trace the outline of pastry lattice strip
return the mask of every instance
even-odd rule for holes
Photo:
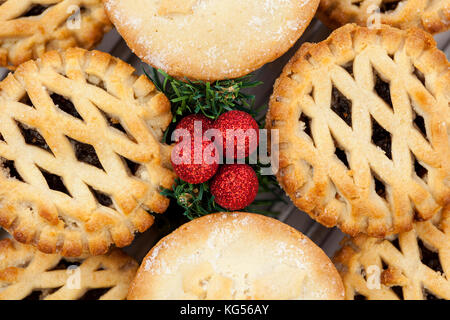
[[[64,49],[77,46],[85,48],[91,48],[101,39],[104,33],[110,29],[110,24],[107,18],[100,0],[2,0],[0,4],[0,65],[11,67],[15,66],[30,59],[37,58],[47,51],[57,49]]]
[[[145,231],[154,220],[145,210],[163,213],[169,202],[159,194],[161,187],[170,188],[174,175],[170,170],[170,148],[160,143],[164,128],[171,122],[170,106],[164,96],[144,77],[133,76],[134,68],[105,54],[98,52],[88,53],[80,49],[70,49],[62,57],[55,52],[47,53],[39,63],[27,62],[0,84],[0,132],[5,142],[0,142],[0,157],[14,161],[14,167],[24,182],[13,179],[4,174],[0,178],[8,202],[12,203],[13,209],[3,213],[2,225],[23,242],[35,242],[37,237],[45,243],[38,243],[45,252],[55,252],[59,239],[54,235],[55,229],[65,234],[68,247],[58,248],[69,254],[80,255],[81,245],[86,246],[86,239],[81,239],[79,230],[85,230],[89,235],[88,244],[92,253],[102,254],[111,242],[121,246],[129,244],[135,231]],[[39,132],[51,152],[26,143],[17,122]],[[98,159],[99,167],[77,160],[75,145],[69,139],[90,147]],[[50,97],[53,92],[71,101],[82,120],[63,112]],[[48,172],[60,178],[69,194],[49,188],[43,172]],[[129,135],[122,133],[109,124],[105,114],[119,120]],[[141,165],[134,176],[127,167],[126,160]],[[42,218],[47,226],[35,233],[30,231]],[[110,199],[109,206],[102,205],[96,192]],[[33,106],[18,102],[27,95]],[[19,187],[21,191],[13,194],[7,191]]]
[[[319,17],[325,22],[334,27],[338,27],[347,23],[354,22],[362,26],[380,23],[400,28],[405,30],[413,27],[422,28],[431,33],[436,33],[445,31],[449,29],[450,19],[450,4],[446,1],[420,0],[325,0],[320,4]]]
[[[125,299],[130,284],[138,267],[137,263],[118,249],[114,250],[107,255],[73,260],[66,260],[61,256],[53,254],[49,255],[42,253],[31,247],[7,239],[0,241],[0,255],[2,259],[0,263],[0,300],[17,300],[30,299],[53,300],[66,300],[89,299],[112,300]]]
[[[361,236],[351,240],[347,240],[342,250],[336,255],[335,260],[343,278],[346,292],[346,299],[356,299],[360,298],[377,300],[396,299],[414,300],[419,299],[450,299],[450,282],[449,278],[450,270],[450,233],[449,224],[450,210],[448,210],[431,221],[416,223],[413,231],[400,234],[394,241],[383,240]]]

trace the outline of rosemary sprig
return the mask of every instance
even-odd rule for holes
[[[163,71],[152,68],[146,75],[150,78],[157,88],[161,91],[168,97],[172,104],[173,122],[177,122],[177,120],[185,115],[195,113],[201,113],[214,120],[224,113],[231,110],[240,110],[248,112],[255,116],[257,111],[253,109],[255,96],[245,93],[245,89],[253,88],[258,86],[263,83],[259,81],[253,81],[251,75],[245,76],[237,79],[227,80],[222,80],[213,82],[193,81],[186,79],[183,81],[173,78]]]

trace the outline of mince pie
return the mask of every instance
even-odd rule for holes
[[[85,258],[67,259],[55,254],[44,254],[30,246],[21,244],[13,240],[5,239],[0,242],[0,300],[125,300],[129,286],[134,277],[138,267],[138,263],[117,248],[106,255]]]
[[[345,232],[354,236],[361,233],[379,237],[410,230],[415,220],[429,220],[450,202],[450,149],[449,142],[450,120],[450,65],[444,53],[438,50],[432,36],[418,29],[404,31],[386,26],[378,30],[348,25],[334,31],[327,40],[317,44],[304,44],[287,66],[276,83],[267,120],[267,128],[279,130],[279,152],[280,166],[277,176],[280,183],[296,205],[316,220],[329,227],[337,225]]]
[[[372,26],[376,27],[377,23],[385,24],[403,29],[413,28],[421,28],[432,34],[447,31],[450,27],[450,1],[446,0],[436,0],[432,1],[428,0],[322,0],[319,7],[318,14],[319,18],[329,27],[336,28],[349,23],[356,23],[362,26]]]
[[[175,77],[202,80],[214,80],[236,78],[247,74],[282,55],[295,44],[314,16],[319,5],[320,0],[207,0],[103,0],[110,19],[129,46],[141,59],[155,67],[163,70]]]
[[[101,0],[0,0],[0,66],[12,68],[28,60],[37,58],[44,52],[56,49],[64,49],[77,46],[88,49],[94,47],[102,38],[105,33],[110,30],[111,26],[103,7]]]
[[[96,51],[89,52],[78,48],[72,48],[63,53],[52,51],[45,54],[38,61],[29,61],[19,66],[16,71],[0,83],[0,207],[0,224],[20,242],[32,244],[45,253],[59,253],[64,256],[78,256],[85,252],[95,255],[104,254],[112,244],[121,247],[131,244],[135,231],[143,232],[152,225],[154,218],[149,212],[162,213],[168,208],[169,200],[160,194],[161,188],[171,188],[175,176],[171,169],[170,162],[171,147],[161,143],[165,131],[172,119],[169,100],[144,76],[137,76],[131,66],[107,54]]]
[[[344,246],[336,256],[335,260],[344,282],[346,293],[346,299],[368,299],[377,300],[400,299],[411,300],[424,299],[428,300],[443,299],[450,300],[450,210],[448,209],[427,222],[416,222],[413,230],[393,237],[389,240],[384,240],[362,236],[344,241]]]
[[[160,241],[146,256],[130,288],[128,300],[164,300],[168,299],[201,300],[272,300],[344,300],[344,290],[342,281],[334,265],[321,249],[308,238],[293,228],[277,220],[257,214],[235,212],[211,214],[187,223]]]

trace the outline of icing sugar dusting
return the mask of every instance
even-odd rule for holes
[[[251,66],[268,62],[275,57],[273,55],[288,44],[292,45],[298,37],[298,31],[302,29],[306,22],[301,19],[299,13],[302,7],[308,4],[310,0],[299,1],[289,0],[264,0],[260,1],[252,0],[200,0],[194,1],[191,10],[181,13],[162,15],[158,12],[159,1],[155,0],[141,1],[134,0],[132,5],[123,1],[113,0],[107,0],[105,5],[119,29],[135,30],[131,32],[127,31],[124,35],[131,34],[132,40],[136,45],[142,59],[159,68],[166,70],[176,69],[180,72],[215,75],[220,72],[221,77],[231,76],[236,73],[249,72],[253,70]]]
[[[258,297],[266,286],[270,286],[276,296],[280,286],[274,280],[286,273],[296,275],[282,280],[293,286],[292,290],[299,290],[296,298],[303,299],[321,299],[329,297],[330,293],[327,289],[318,284],[320,280],[316,278],[315,271],[320,266],[313,266],[313,260],[304,250],[310,243],[305,237],[293,238],[283,236],[283,232],[275,226],[261,224],[251,216],[234,213],[228,213],[211,216],[206,216],[199,229],[191,228],[181,229],[187,232],[183,235],[174,233],[160,242],[146,259],[144,263],[144,271],[160,277],[160,281],[167,284],[172,290],[166,298],[178,290],[189,290],[194,285],[198,285],[199,290],[206,293],[218,286],[231,281],[231,287],[223,287],[224,292],[228,289],[231,296],[238,299]],[[213,278],[217,282],[211,287],[210,282]],[[177,290],[177,283],[182,283],[182,288]],[[269,230],[273,230],[273,234],[268,235]],[[194,232],[204,230],[198,234]]]

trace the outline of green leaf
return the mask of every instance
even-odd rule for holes
[[[150,72],[144,71],[148,78],[154,83],[156,87],[166,95],[171,102],[172,106],[172,112],[174,116],[174,122],[186,115],[193,113],[203,113],[207,118],[216,119],[224,112],[237,109],[240,110],[244,109],[248,112],[255,116],[257,112],[251,111],[254,106],[255,96],[241,92],[243,90],[256,87],[263,83],[260,81],[253,81],[251,76],[246,76],[236,79],[211,82],[193,81],[186,79],[182,81],[173,78],[163,71],[151,68]]]

